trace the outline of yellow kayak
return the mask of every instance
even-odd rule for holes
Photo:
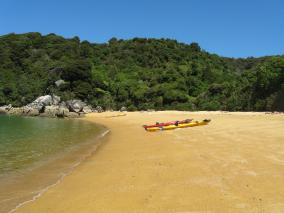
[[[198,126],[206,125],[211,121],[207,119],[204,120],[200,122],[198,121],[193,121],[189,123],[180,124],[176,125],[170,125],[161,127],[157,127],[147,128],[144,130],[152,132],[156,131],[167,130],[171,130],[179,128],[184,128]]]

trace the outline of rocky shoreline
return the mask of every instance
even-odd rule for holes
[[[46,95],[39,97],[31,103],[21,107],[13,107],[11,104],[0,107],[0,114],[16,115],[21,116],[38,116],[42,117],[63,118],[74,118],[83,117],[85,114],[93,112],[103,112],[102,107],[98,106],[96,108],[92,108],[92,106],[88,105],[82,101],[77,99],[66,101],[61,101],[61,97],[54,95]]]

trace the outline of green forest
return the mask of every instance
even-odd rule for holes
[[[268,57],[238,59],[222,57],[206,52],[196,43],[187,44],[169,39],[157,39],[135,38],[128,40],[113,38],[106,43],[100,44],[82,41],[77,37],[67,39],[54,34],[42,35],[38,33],[28,33],[26,34],[8,34],[0,37],[0,105],[11,104],[15,106],[22,106],[33,101],[38,96],[49,94],[56,94],[64,100],[79,99],[88,103],[93,106],[101,106],[105,109],[120,109],[123,105],[129,110],[145,110],[149,109],[162,110],[215,110],[238,111],[284,111],[284,56],[266,56]]]

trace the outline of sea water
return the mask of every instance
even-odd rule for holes
[[[81,161],[83,157],[93,149],[98,137],[106,131],[104,127],[78,119],[55,119],[32,117],[26,117],[4,116],[0,115],[0,212],[8,212],[25,202],[33,199],[45,190],[49,186],[56,183],[76,165]],[[37,181],[32,181],[35,177]]]

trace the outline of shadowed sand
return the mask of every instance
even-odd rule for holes
[[[206,112],[193,113],[187,112],[167,112],[142,112],[127,113],[127,116],[115,117],[108,117],[118,113],[114,112],[88,115],[85,119],[106,125],[111,131],[105,143],[101,145],[97,152],[83,163],[59,184],[51,188],[39,198],[19,208],[17,212],[69,212],[116,212],[120,213],[131,212],[284,212],[284,114],[275,115],[260,113],[240,113]],[[157,132],[147,132],[140,126],[152,122],[191,118],[198,120],[211,117],[212,122],[206,126]]]

